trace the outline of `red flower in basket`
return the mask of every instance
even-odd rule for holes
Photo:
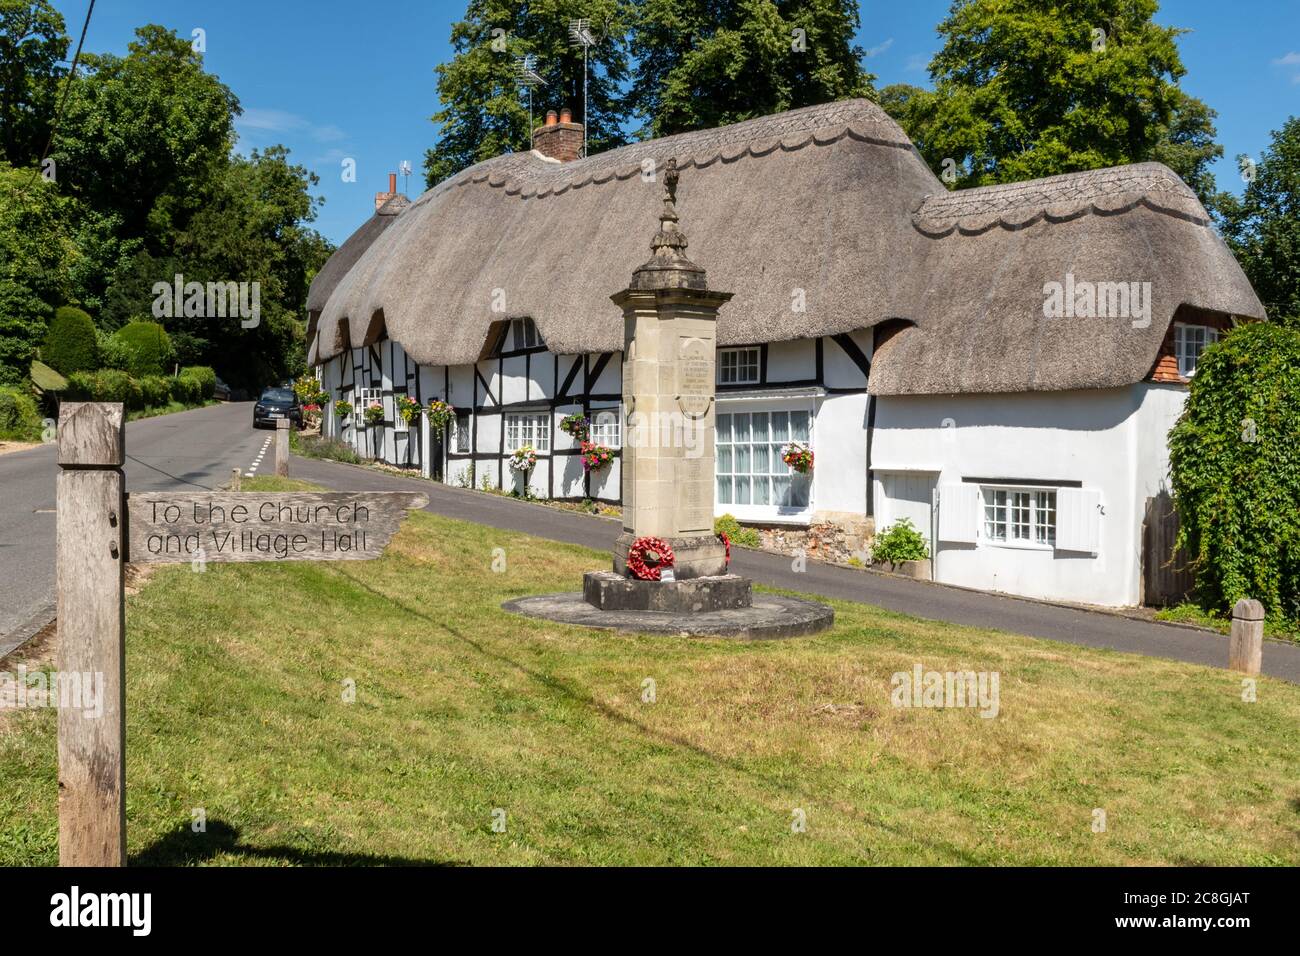
[[[805,474],[812,470],[814,459],[813,452],[806,446],[796,442],[792,442],[785,447],[782,457],[783,462],[797,473]]]

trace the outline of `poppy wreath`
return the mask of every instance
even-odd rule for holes
[[[675,560],[674,552],[667,542],[655,537],[640,537],[634,542],[629,550],[626,563],[629,571],[636,577],[642,580],[660,580],[662,569],[672,567]]]
[[[724,532],[718,532],[717,536],[725,546],[725,565],[729,568],[731,557],[731,543],[728,535]]]

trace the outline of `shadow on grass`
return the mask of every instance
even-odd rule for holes
[[[194,832],[189,824],[183,824],[129,859],[130,866],[180,866],[202,864],[222,854],[243,858],[250,862],[281,863],[294,866],[355,867],[380,866],[407,867],[468,865],[468,861],[447,861],[414,859],[392,856],[314,851],[286,845],[256,846],[241,843],[239,829],[220,820],[208,820],[205,832]]]

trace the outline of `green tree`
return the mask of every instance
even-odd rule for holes
[[[233,119],[239,112],[238,100],[230,89],[204,70],[201,55],[193,51],[189,41],[158,25],[139,27],[125,57],[105,54],[85,56],[89,71],[74,81],[54,147],[60,182],[68,193],[113,221],[113,230],[120,240],[145,239],[152,253],[167,248],[171,229],[184,224],[201,206],[204,187],[223,168],[234,140]]]
[[[627,76],[627,50],[624,35],[631,13],[630,0],[470,0],[465,16],[452,27],[453,60],[437,67],[440,110],[431,117],[438,128],[438,141],[426,154],[424,167],[427,183],[431,186],[482,160],[504,153],[531,148],[527,94],[518,83],[517,60],[527,54],[536,58],[536,72],[546,83],[532,88],[535,125],[548,109],[571,108],[575,122],[586,122],[590,151],[594,153],[626,142],[622,127],[627,112],[619,90]],[[583,116],[583,48],[571,42],[569,21],[586,18],[599,42],[591,49],[588,87],[589,115]]]
[[[1280,131],[1273,132],[1270,146],[1252,168],[1244,156],[1238,158],[1248,182],[1241,198],[1226,193],[1220,196],[1218,210],[1224,235],[1273,320],[1300,328],[1300,118],[1290,117]]]
[[[1198,598],[1207,609],[1226,612],[1243,596],[1259,599],[1274,618],[1300,622],[1300,466],[1300,331],[1266,323],[1252,323],[1239,327],[1201,356],[1183,415],[1169,436],[1173,496],[1180,518],[1179,546],[1196,562]]]
[[[644,135],[658,136],[718,126],[794,108],[849,98],[874,96],[874,77],[862,67],[863,50],[852,42],[860,23],[857,0],[641,0],[630,47],[636,64],[630,99]]]
[[[60,64],[66,57],[69,43],[63,18],[47,0],[0,0],[0,158],[15,166],[33,166],[41,161],[49,140],[50,122],[54,114],[60,78],[66,73]]]
[[[0,384],[25,381],[36,349],[44,337],[52,305],[68,299],[67,267],[77,259],[78,252],[68,237],[68,217],[71,204],[60,195],[56,186],[28,169],[14,169],[0,162]]]
[[[1177,86],[1185,71],[1175,41],[1185,31],[1154,24],[1157,0],[1058,0],[1050,5],[1037,0],[955,0],[947,18],[937,27],[944,44],[929,66],[934,91],[901,88],[884,91],[884,98],[936,173],[951,159],[963,187],[1012,182],[1062,173],[1154,160],[1168,164],[1211,206],[1216,195],[1209,166],[1223,151],[1215,142],[1214,111]]]

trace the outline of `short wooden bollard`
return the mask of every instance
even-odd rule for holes
[[[280,477],[287,477],[289,472],[289,438],[290,420],[286,418],[277,419],[276,426],[275,449],[275,474]]]
[[[236,468],[232,470],[230,490],[233,491],[240,491],[241,487],[241,474],[240,469]]]
[[[1229,668],[1253,675],[1260,674],[1262,659],[1262,647],[1265,612],[1259,600],[1242,598],[1234,606],[1231,625],[1229,655]]]
[[[57,525],[57,679],[99,689],[101,707],[60,706],[58,714],[59,856],[62,866],[124,866],[126,861],[125,810],[124,527],[125,523],[123,404],[65,402],[60,408],[58,432]]]

